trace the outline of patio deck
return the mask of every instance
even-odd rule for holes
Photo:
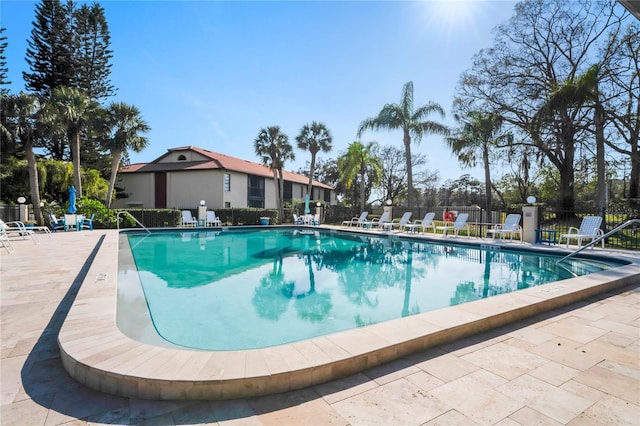
[[[344,378],[284,393],[222,401],[152,401],[106,394],[87,388],[69,377],[63,368],[58,347],[58,334],[83,282],[100,286],[100,281],[91,277],[92,267],[102,267],[102,251],[115,252],[116,231],[56,233],[53,239],[42,238],[39,247],[28,241],[15,241],[16,253],[0,253],[2,356],[0,362],[2,396],[0,424],[5,425],[41,425],[98,423],[109,424],[226,424],[399,424],[636,424],[640,414],[640,282],[575,304],[503,326],[497,329],[416,353]],[[618,253],[637,257],[637,253]]]

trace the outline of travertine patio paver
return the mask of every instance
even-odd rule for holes
[[[338,380],[283,394],[226,401],[150,401],[111,395],[90,389],[71,379],[61,365],[56,338],[92,252],[106,231],[56,233],[52,240],[42,238],[39,246],[17,242],[15,254],[0,253],[1,293],[0,424],[7,426],[74,424],[154,424],[295,425],[300,424],[471,425],[475,424],[520,425],[540,424],[599,425],[636,425],[640,415],[640,284],[465,339],[404,357],[399,360]],[[319,359],[344,356],[344,349],[328,338],[315,340]],[[245,357],[241,367],[247,372],[263,361],[275,369],[286,368],[286,360],[278,360],[275,350],[273,360]],[[195,374],[208,369],[206,363],[220,362],[212,357],[192,366]],[[151,351],[148,361],[152,369],[161,358],[159,352]],[[298,353],[313,356],[308,345],[298,344]],[[128,355],[123,353],[109,363],[127,359]],[[64,261],[50,254],[65,252]],[[445,323],[456,322],[450,317],[437,320]],[[189,365],[191,357],[178,360]]]

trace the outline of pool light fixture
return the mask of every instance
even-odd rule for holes
[[[17,202],[20,204],[24,204],[26,202],[26,198],[22,196],[21,196],[17,198]]]
[[[205,206],[206,202],[205,200],[200,200],[199,204],[201,205],[199,206]]]
[[[526,201],[530,204],[534,204],[536,201],[536,197],[534,196],[531,196],[527,197]]]

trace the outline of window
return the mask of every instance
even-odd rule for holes
[[[178,156],[178,161],[186,161],[186,156],[181,154],[181,155]]]
[[[265,185],[265,181],[264,177],[248,175],[247,199],[247,203],[248,207],[260,208],[264,208]]]
[[[226,192],[230,192],[230,174],[226,173],[224,175],[224,191]]]
[[[231,203],[227,201],[227,202],[224,203],[225,208],[231,208]]]
[[[284,188],[283,201],[288,202],[292,201],[293,195],[293,187],[292,182],[288,181],[284,181]]]

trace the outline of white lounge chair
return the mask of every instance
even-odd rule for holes
[[[400,232],[401,231],[405,229],[404,228],[410,221],[410,217],[411,219],[412,212],[405,212],[399,220],[397,221],[394,219],[391,223],[391,228],[393,229],[398,228]]]
[[[366,222],[366,218],[368,214],[368,212],[367,211],[363,211],[360,215],[359,217],[353,217],[352,219],[343,221],[342,224],[344,226],[362,226],[362,224]]]
[[[15,250],[8,236],[4,231],[4,228],[0,227],[0,245],[5,248],[7,249],[8,253],[13,253]]]
[[[469,227],[467,223],[468,217],[469,215],[466,213],[460,213],[456,218],[454,222],[446,222],[444,226],[437,226],[436,230],[443,230],[443,236],[447,236],[449,230],[454,231],[454,235],[458,236],[460,230],[465,229],[469,236]]]
[[[374,218],[371,220],[366,221],[363,225],[363,227],[376,228],[382,229],[385,223],[386,224],[390,224],[391,222],[391,213],[388,211],[384,211],[380,217],[381,218]]]
[[[7,238],[8,239],[12,237],[18,237],[24,239],[30,238],[35,244],[40,244],[40,242],[33,230],[28,229],[23,222],[19,221],[15,221],[5,222],[0,219],[0,227]]]
[[[220,219],[216,216],[214,211],[207,211],[206,213],[205,226],[208,227],[221,227],[222,223]]]
[[[503,224],[497,224],[492,228],[487,230],[485,236],[486,238],[490,235],[495,238],[499,236],[503,240],[507,234],[509,237],[512,242],[514,234],[519,234],[521,241],[522,239],[522,229],[520,225],[521,214],[508,214]]]
[[[435,225],[433,221],[435,214],[434,212],[429,212],[425,214],[422,220],[418,220],[411,222],[407,223],[404,227],[408,232],[419,232],[419,229],[422,228],[422,230],[426,232],[426,229],[431,228],[433,229],[433,233],[435,233]]]
[[[582,246],[582,242],[584,239],[593,240],[605,234],[604,233],[600,226],[602,222],[602,218],[598,216],[585,216],[583,219],[579,229],[571,226],[566,234],[561,234],[558,240],[558,245],[564,237],[566,241],[566,247],[568,247],[570,239],[576,239],[579,247]],[[604,249],[605,244],[604,238],[600,241]]]
[[[304,219],[296,214],[293,214],[293,223],[297,225],[303,225],[304,223]]]
[[[181,226],[186,227],[196,227],[198,224],[197,219],[193,217],[191,211],[189,210],[182,210],[181,215],[182,215],[181,222]]]

